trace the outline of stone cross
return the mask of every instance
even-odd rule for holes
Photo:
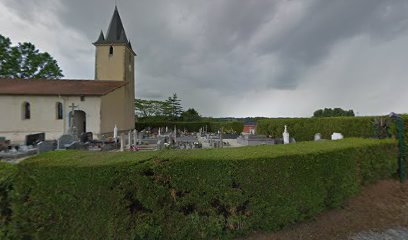
[[[79,106],[74,104],[73,102],[69,107],[70,109],[71,107],[70,122],[69,131],[72,135],[73,131],[73,127],[74,123],[73,125],[74,116],[75,108],[76,110]]]

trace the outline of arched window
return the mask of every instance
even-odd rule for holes
[[[23,112],[23,119],[26,120],[31,118],[30,103],[26,102],[24,102],[22,107],[23,109],[22,108]]]
[[[61,102],[57,102],[56,105],[56,112],[57,118],[58,120],[63,119],[63,106]]]
[[[109,53],[111,56],[113,53],[113,46],[110,46]]]

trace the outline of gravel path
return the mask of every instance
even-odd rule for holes
[[[408,228],[405,228],[399,227],[397,228],[389,229],[383,233],[379,233],[371,231],[367,232],[362,232],[350,238],[350,240],[407,240],[408,238]]]

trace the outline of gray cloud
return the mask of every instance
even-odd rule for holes
[[[373,87],[372,92],[377,92],[374,84],[383,81],[374,75],[367,79],[364,71],[355,75],[335,71],[349,71],[343,67],[358,64],[357,69],[388,67],[385,71],[398,72],[402,69],[390,69],[385,60],[396,56],[387,53],[408,51],[407,47],[393,43],[407,36],[408,20],[408,2],[404,0],[357,0],[337,1],[315,0],[252,0],[212,0],[208,1],[188,0],[165,1],[161,0],[143,0],[139,1],[119,1],[119,10],[129,38],[138,56],[136,62],[136,92],[138,97],[144,98],[163,99],[176,91],[188,107],[194,107],[204,114],[216,116],[250,114],[272,116],[282,114],[298,116],[306,115],[318,107],[330,107],[334,105],[354,106],[361,108],[360,112],[375,113],[375,109],[359,102],[352,105],[353,100],[362,101],[361,95],[349,95],[350,102],[340,100],[332,94],[302,102],[300,107],[294,107],[305,92],[319,94],[326,83],[331,87],[347,89],[346,85],[337,85],[335,81],[345,81],[337,77],[343,75],[349,79],[348,83],[362,81]],[[64,72],[68,77],[86,73],[82,78],[93,78],[93,47],[90,43],[96,40],[100,30],[106,31],[113,9],[113,0],[79,0],[61,1],[57,4],[37,4],[41,1],[5,0],[5,4],[22,18],[33,22],[38,21],[38,16],[49,5],[48,11],[55,11],[62,26],[77,32],[80,46],[76,46],[74,54],[70,47],[70,38],[60,45],[62,60],[74,65],[77,52],[88,59]],[[348,45],[342,51],[352,51],[345,61],[334,66],[329,64],[337,61],[342,52],[337,51],[342,45]],[[355,39],[361,37],[367,50],[364,54],[354,47]],[[292,98],[293,102],[281,101],[282,106],[275,106],[283,92]],[[261,103],[262,108],[250,107],[251,111],[241,110],[252,105],[255,100]],[[387,111],[388,105],[379,106],[378,112]],[[376,49],[389,47],[390,51],[381,51],[381,57]],[[288,110],[278,110],[286,105]],[[326,73],[329,65],[332,72]],[[357,61],[360,55],[366,57]]]

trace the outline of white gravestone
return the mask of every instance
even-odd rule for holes
[[[120,137],[120,151],[123,152],[125,147],[125,135],[122,133]]]
[[[116,125],[115,125],[113,133],[113,137],[115,140],[115,142],[118,137],[118,129]]]
[[[334,140],[339,140],[344,138],[342,134],[340,133],[335,133],[335,132],[331,135],[331,139]]]
[[[138,133],[136,129],[134,129],[133,134],[133,144],[135,148],[137,144],[137,135]]]
[[[282,135],[283,136],[283,140],[284,144],[289,144],[290,142],[289,134],[287,130],[287,126],[285,125],[284,131]]]
[[[128,147],[127,145],[128,149],[130,149],[132,144],[131,145],[132,139],[132,132],[133,131],[129,130],[128,135]]]
[[[321,134],[320,133],[316,133],[314,136],[314,141],[318,141],[321,140]]]

